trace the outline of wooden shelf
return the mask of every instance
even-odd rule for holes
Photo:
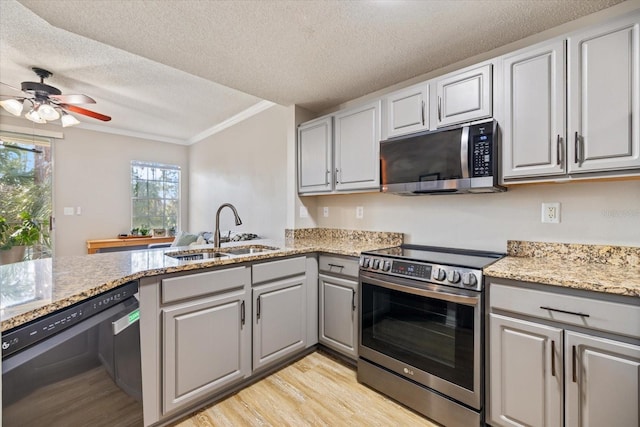
[[[138,238],[115,238],[109,239],[87,240],[87,250],[88,254],[94,254],[105,248],[124,248],[134,246],[139,246],[158,243],[171,243],[176,237],[140,237]]]

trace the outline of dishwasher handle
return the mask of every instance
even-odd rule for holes
[[[112,327],[113,335],[116,336],[125,330],[129,327],[139,322],[140,313],[139,308],[139,304],[135,304],[135,308],[133,309],[129,308],[123,315],[116,320],[112,322]]]

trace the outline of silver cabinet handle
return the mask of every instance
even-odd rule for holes
[[[260,318],[260,304],[261,298],[262,297],[258,296],[256,306],[256,319],[259,320]]]
[[[337,184],[339,184],[340,183],[339,178],[339,170],[337,167],[335,171],[336,175],[335,177],[336,183]]]
[[[422,101],[421,110],[422,125],[424,126],[425,124],[425,103],[426,102]]]
[[[574,383],[577,382],[577,356],[576,345],[572,346],[572,380]]]
[[[331,171],[329,170],[327,170],[326,173],[325,183],[327,186],[330,182],[330,177]]]
[[[344,269],[344,266],[343,265],[339,265],[330,263],[328,263],[328,266],[331,268],[329,269],[336,267],[334,268]]]
[[[438,97],[438,120],[440,121],[442,120],[441,111],[441,97]]]
[[[590,315],[588,314],[577,312],[568,311],[545,306],[540,306],[540,309],[551,311],[558,312],[566,314],[574,315],[582,317],[590,317]]]
[[[555,356],[555,342],[553,339],[551,342],[551,373],[554,378],[556,375]]]
[[[557,165],[561,165],[562,159],[562,153],[561,138],[559,134],[557,136]]]
[[[575,152],[574,159],[574,163],[578,164],[579,162],[580,157],[579,154],[579,135],[577,131],[575,133],[574,148]]]
[[[241,326],[244,326],[245,324],[245,301],[243,300],[241,304]]]
[[[352,311],[355,311],[356,308],[355,299],[356,292],[353,288],[352,291]]]

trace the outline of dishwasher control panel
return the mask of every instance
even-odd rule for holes
[[[138,281],[131,281],[121,286],[69,307],[64,308],[26,324],[21,325],[2,334],[2,359],[16,352],[64,330],[96,314],[120,303],[135,295],[138,291]]]

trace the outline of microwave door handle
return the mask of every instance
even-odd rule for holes
[[[462,178],[470,178],[469,173],[469,168],[468,164],[469,158],[469,141],[470,127],[465,125],[462,129],[460,145],[460,159],[462,175]]]

